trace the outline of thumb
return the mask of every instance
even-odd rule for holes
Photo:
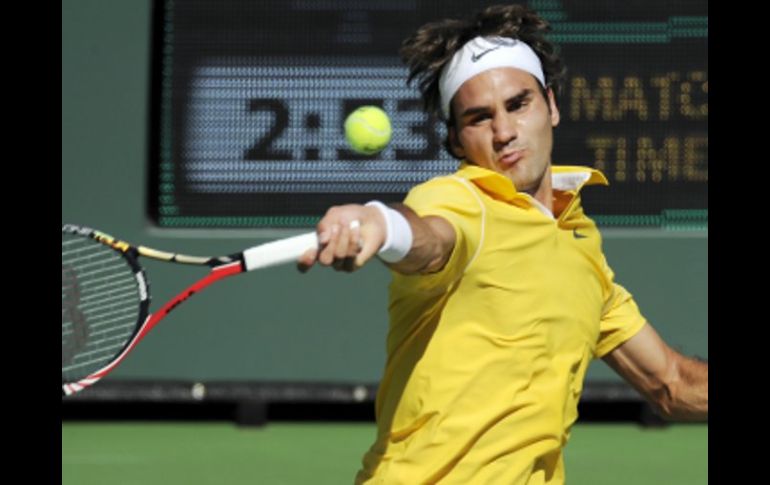
[[[385,242],[385,234],[377,227],[371,224],[367,224],[363,226],[362,225],[360,234],[361,238],[361,249],[355,259],[355,265],[359,268],[368,262],[379,250]]]

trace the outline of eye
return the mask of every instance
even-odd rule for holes
[[[491,119],[491,115],[488,113],[482,113],[472,117],[470,120],[470,124],[475,125],[477,125],[489,119]]]

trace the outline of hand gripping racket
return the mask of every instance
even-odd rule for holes
[[[295,261],[307,250],[318,245],[317,235],[313,232],[252,247],[236,254],[219,257],[200,257],[164,252],[141,246],[134,246],[91,228],[65,224],[62,228],[62,395],[70,395],[94,384],[114,369],[150,330],[180,303],[217,281],[240,273]],[[210,273],[187,288],[154,312],[149,313],[150,295],[149,286],[145,273],[138,260],[140,256],[168,262],[211,267]]]

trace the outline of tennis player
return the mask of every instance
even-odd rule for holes
[[[708,419],[708,364],[686,357],[671,349],[641,314],[630,293],[617,283],[602,251],[600,232],[581,207],[581,191],[608,184],[602,173],[587,167],[552,165],[553,130],[560,121],[557,97],[564,70],[553,45],[544,38],[548,23],[523,6],[491,6],[467,20],[443,20],[425,25],[404,41],[401,53],[410,70],[409,82],[417,79],[427,110],[439,114],[448,124],[447,150],[460,161],[457,172],[414,186],[402,204],[386,206],[378,202],[332,207],[317,226],[322,249],[305,252],[298,264],[304,272],[316,263],[353,272],[377,255],[393,272],[389,298],[390,319],[386,364],[376,400],[378,437],[365,456],[356,483],[411,484],[440,482],[450,484],[561,484],[565,479],[562,451],[569,438],[588,365],[593,358],[602,358],[668,418],[687,420]]]

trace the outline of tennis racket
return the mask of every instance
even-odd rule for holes
[[[143,338],[176,306],[215,282],[240,273],[296,261],[305,251],[318,245],[317,235],[313,232],[255,246],[233,255],[217,257],[198,257],[155,250],[144,246],[135,246],[88,227],[66,224],[62,226],[62,395],[70,395],[94,384],[118,366]],[[149,313],[150,297],[149,285],[145,272],[139,263],[139,256],[167,262],[210,267],[210,273],[185,289],[153,313]]]

